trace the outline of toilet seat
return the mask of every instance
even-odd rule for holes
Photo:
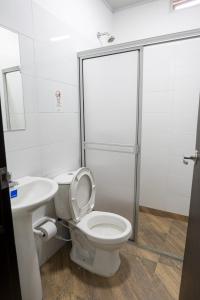
[[[87,235],[88,239],[99,244],[114,244],[121,243],[125,241],[130,237],[132,232],[132,228],[130,222],[122,216],[112,213],[107,212],[93,211],[84,216],[78,224],[75,226],[80,229],[83,233]]]
[[[92,211],[94,207],[95,201],[96,190],[95,189],[95,184],[93,176],[91,172],[88,168],[81,168],[80,167],[74,175],[74,176],[70,185],[69,194],[69,204],[72,217],[73,221],[77,223],[86,215]]]
[[[73,179],[70,185],[69,194],[69,204],[73,222],[75,223],[77,228],[87,235],[88,239],[94,242],[101,244],[114,244],[121,243],[129,238],[132,232],[132,228],[130,222],[126,219],[119,215],[113,213],[96,211],[92,211],[94,207],[95,201],[96,190],[93,176],[91,172],[88,168],[81,168],[74,174]]]

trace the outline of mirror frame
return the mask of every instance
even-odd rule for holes
[[[5,104],[6,118],[7,129],[3,131],[21,131],[26,130],[26,118],[24,101],[24,97],[23,80],[22,75],[21,74],[22,85],[22,98],[23,104],[24,122],[24,128],[14,129],[11,126],[10,116],[9,105],[8,97],[7,82],[6,76],[8,73],[17,72],[17,71],[21,73],[21,71],[20,66],[15,66],[13,67],[2,69],[3,85],[4,100]]]

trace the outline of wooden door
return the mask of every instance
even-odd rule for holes
[[[194,168],[192,189],[191,198],[189,220],[187,236],[185,252],[183,267],[182,278],[180,293],[180,300],[196,300],[200,299],[200,159],[199,155],[200,151],[200,107],[199,109],[197,131],[196,144],[196,148],[197,152],[187,159],[187,161],[194,160]]]

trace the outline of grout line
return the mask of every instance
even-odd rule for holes
[[[37,148],[41,150],[43,149],[40,149],[48,146],[51,146],[59,144],[59,145],[66,144],[66,141],[64,137],[63,140],[60,140],[56,142],[54,142],[42,144],[41,143],[37,145],[27,147],[23,148],[18,148],[10,150],[7,150],[7,153],[10,153],[22,151],[32,149],[37,149]],[[71,145],[71,142],[70,143]]]
[[[72,86],[78,88],[78,82],[77,84],[73,83],[70,83],[66,81],[58,80],[43,76],[41,76],[37,74],[37,69],[36,71],[36,79],[45,80],[45,81],[49,81],[57,83],[61,83],[63,84]],[[38,63],[36,61],[36,67]]]
[[[40,145],[36,145],[34,146],[30,146],[25,148],[21,148],[17,149],[18,148],[11,150],[7,150],[6,153],[11,153],[23,151],[31,149],[38,149],[38,150],[42,147]]]
[[[49,114],[53,114],[62,115],[67,114],[65,115],[74,114],[79,114],[79,111],[69,112],[71,111],[67,112],[62,111],[58,112],[60,111],[53,111],[47,112],[39,111],[38,114],[45,114],[43,115]]]

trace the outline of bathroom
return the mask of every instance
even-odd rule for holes
[[[197,200],[199,171],[198,136],[200,128],[198,116],[199,105],[200,51],[200,0],[195,0],[19,0],[0,0],[0,97],[1,103],[0,126],[0,224],[2,277],[0,291],[0,300],[41,300],[86,299],[187,300],[200,299],[198,256],[199,251],[198,234],[200,219],[200,208]]]

